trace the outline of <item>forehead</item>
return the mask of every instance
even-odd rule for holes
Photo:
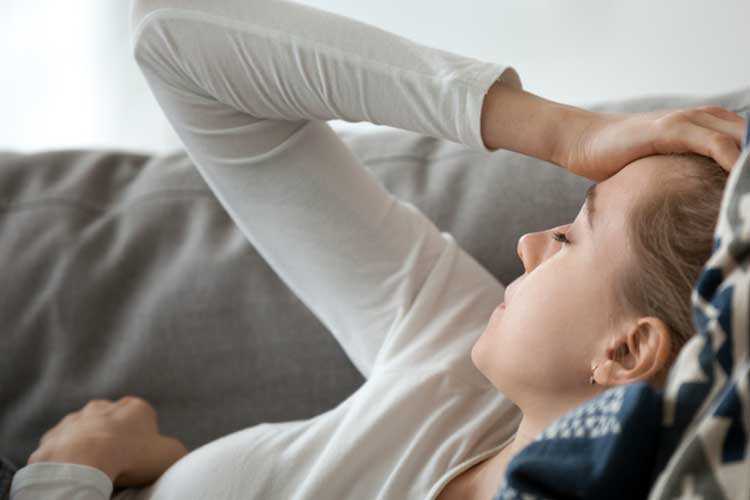
[[[596,187],[594,225],[594,234],[599,233],[602,237],[608,232],[615,231],[620,232],[624,229],[625,219],[630,207],[642,196],[658,185],[659,170],[658,166],[665,166],[659,157],[645,157],[628,164],[614,175],[605,180],[598,183]]]
[[[602,211],[615,208],[620,208],[633,202],[641,195],[658,186],[658,180],[665,164],[664,159],[657,156],[651,156],[634,161],[624,167],[614,175],[598,184],[597,189],[597,203],[596,207]]]

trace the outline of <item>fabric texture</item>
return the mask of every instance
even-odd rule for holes
[[[334,408],[355,393],[366,380],[322,322],[279,277],[235,223],[197,169],[196,161],[182,151],[160,157],[128,152],[74,150],[25,155],[10,153],[0,156],[0,191],[4,229],[0,234],[0,264],[14,290],[0,297],[0,313],[9,333],[0,338],[9,363],[0,366],[0,378],[17,382],[0,386],[0,447],[23,464],[41,435],[68,412],[80,409],[89,399],[137,394],[156,404],[162,432],[181,438],[192,450],[237,430],[261,423],[308,418]],[[361,135],[339,134],[354,156],[394,196],[413,204],[503,284],[522,273],[515,246],[520,235],[572,220],[590,183],[555,166],[505,150],[488,153],[440,137],[395,128]],[[660,96],[605,102],[586,107],[604,111],[641,111],[715,104],[740,112],[750,101],[750,88],[729,93],[702,97]],[[142,7],[157,8],[158,2],[139,2]]]
[[[71,463],[58,463],[36,462],[20,469],[14,476],[10,492],[10,499],[39,500],[55,499],[74,500],[109,499],[113,490],[112,480],[100,469],[86,465]]]

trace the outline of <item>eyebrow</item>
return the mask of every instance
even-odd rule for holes
[[[592,232],[594,228],[593,225],[593,219],[595,212],[595,208],[594,203],[596,195],[596,189],[597,183],[591,185],[588,189],[586,193],[585,199],[585,203],[587,215],[587,222]]]

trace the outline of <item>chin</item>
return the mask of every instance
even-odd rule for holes
[[[476,369],[497,389],[502,392],[501,388],[492,377],[498,377],[497,371],[498,367],[497,364],[503,362],[498,358],[499,354],[492,349],[488,351],[484,343],[487,339],[483,338],[488,335],[492,335],[497,333],[488,327],[475,342],[471,349],[470,356],[472,362]],[[507,382],[508,377],[504,377],[503,382]]]
[[[484,335],[484,332],[475,342],[471,350],[470,355],[471,360],[474,365],[480,372],[482,371],[479,362],[481,345],[480,347],[479,344],[481,340]]]

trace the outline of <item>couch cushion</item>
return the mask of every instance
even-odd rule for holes
[[[0,348],[5,355],[0,371],[0,452],[22,466],[46,430],[93,398],[117,399],[130,393],[145,398],[157,408],[162,433],[180,438],[190,449],[256,423],[308,418],[329,409],[352,393],[364,380],[322,325],[275,274],[235,226],[182,150],[160,156],[113,150],[63,150],[30,154],[0,153],[0,263],[4,284],[0,298]],[[365,132],[340,131],[341,137],[390,192],[418,207],[505,284],[524,272],[516,251],[520,235],[571,221],[578,211],[589,180],[573,176],[560,167],[505,150],[490,154],[412,132],[385,127]],[[629,112],[715,104],[740,112],[750,107],[750,87],[709,97],[662,96],[597,103],[585,107],[598,111]]]

